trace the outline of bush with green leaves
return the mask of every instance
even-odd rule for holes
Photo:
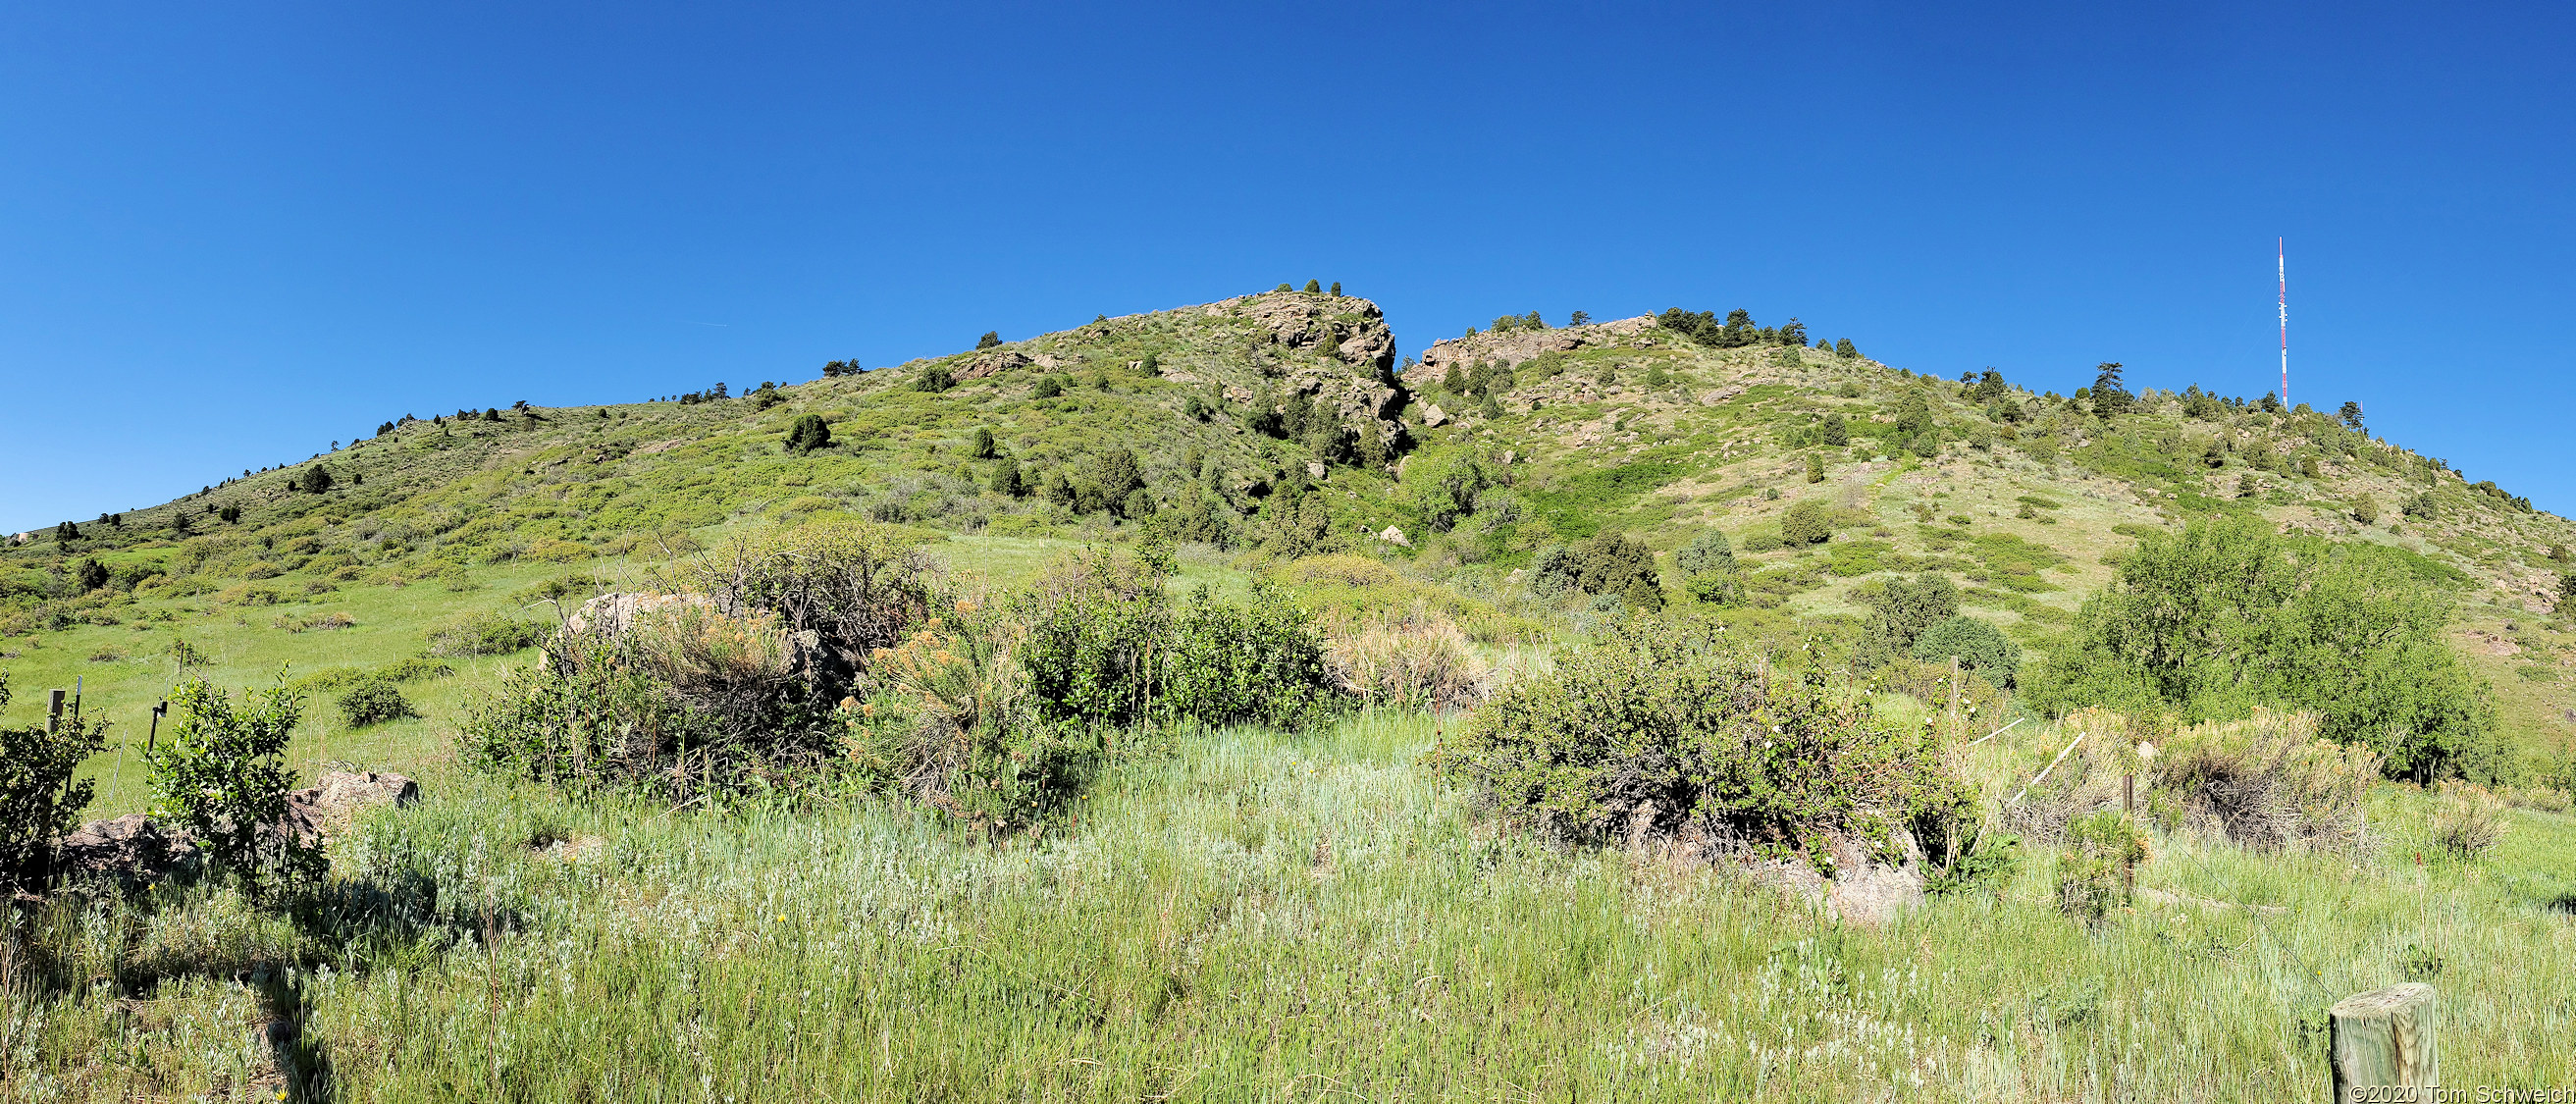
[[[284,685],[251,694],[237,707],[230,694],[201,677],[182,683],[170,697],[172,720],[146,758],[156,798],[154,814],[183,826],[197,838],[214,868],[238,879],[255,892],[318,878],[325,865],[317,843],[300,835],[285,822],[294,774],[281,760],[302,713],[302,698]]]
[[[1172,622],[1171,640],[1158,665],[1158,709],[1171,716],[1210,725],[1251,724],[1297,729],[1330,714],[1342,701],[1327,668],[1325,646],[1309,615],[1268,580],[1255,580],[1249,605],[1239,607],[1215,598],[1205,586],[1196,589]]]
[[[1702,532],[1676,554],[1676,566],[1684,578],[1684,588],[1695,600],[1706,604],[1731,605],[1742,601],[1743,583],[1741,572],[1728,541],[1722,532],[1711,529]]]
[[[55,839],[71,829],[92,797],[94,782],[73,779],[79,765],[103,746],[106,724],[98,719],[66,716],[58,726],[41,722],[22,727],[0,726],[0,894],[41,890],[51,875]],[[0,710],[5,708],[11,696],[6,672],[0,672]]]
[[[356,680],[337,696],[336,704],[344,723],[352,728],[360,728],[420,715],[392,680],[378,675]]]
[[[1962,666],[2000,687],[2013,687],[2021,659],[2021,650],[1999,628],[1984,620],[1960,615],[1936,623],[1916,636],[1911,649],[1912,658],[1928,662],[1939,662],[1956,657]]]
[[[1474,786],[1493,809],[1551,835],[1590,843],[1676,837],[1828,866],[1836,839],[1862,844],[1876,854],[1900,853],[1899,830],[1909,830],[1929,853],[1945,853],[1974,818],[1973,793],[1949,768],[1931,731],[1882,720],[1859,690],[1821,675],[1778,670],[1707,624],[1642,617],[1614,621],[1593,640],[1558,653],[1553,671],[1515,682],[1475,711],[1459,733],[1435,747],[1429,759],[1439,769]]]
[[[2277,533],[2259,517],[2194,523],[2177,532],[2149,533],[2120,563],[2110,584],[2081,607],[2074,630],[2025,681],[2035,703],[2054,713],[2092,704],[2133,713],[2177,713],[2188,722],[2248,717],[2257,705],[2316,712],[2325,738],[2370,745],[2391,775],[2425,781],[2457,776],[2482,783],[2507,779],[2516,767],[2498,729],[2491,689],[2476,677],[2443,636],[2455,599],[2447,570],[2401,550]]]
[[[1022,633],[1017,658],[1026,675],[1033,713],[1043,721],[1124,727],[1147,716],[1157,655],[1170,633],[1171,612],[1162,574],[1139,561],[1101,551],[1087,551],[1056,564],[1014,600],[1012,611]]]

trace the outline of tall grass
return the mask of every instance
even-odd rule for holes
[[[2537,1086],[2576,1078],[2576,926],[2550,902],[2576,901],[2576,830],[2565,817],[2519,810],[2492,866],[2415,855],[2421,804],[2384,787],[2372,818],[2399,842],[2368,862],[2307,854],[2255,855],[2183,835],[2159,839],[2140,883],[2239,906],[2115,912],[2092,931],[2057,914],[2044,856],[1999,896],[1939,899],[1882,930],[1843,929],[1736,877],[1497,833],[1416,763],[1433,736],[1427,717],[1374,711],[1305,737],[1250,730],[1178,733],[1112,769],[1060,830],[995,846],[902,806],[737,807],[705,815],[585,802],[471,777],[438,779],[420,806],[377,813],[337,848],[334,892],[295,922],[254,913],[226,892],[181,888],[123,904],[55,904],[23,928],[0,1059],[9,1096],[54,1099],[271,1095],[277,1059],[243,1038],[273,1012],[231,978],[265,963],[293,963],[311,1079],[338,1100],[1661,1099],[1825,1094],[1873,1099],[2252,1100],[2324,1091],[2321,1009],[2438,959],[2446,1083]],[[1995,753],[1999,775],[2027,769],[2053,732]]]

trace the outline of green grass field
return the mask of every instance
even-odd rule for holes
[[[2426,976],[2440,989],[2445,1084],[2536,1088],[2576,1079],[2576,821],[2518,810],[2505,843],[2484,862],[2419,861],[2423,798],[2389,786],[2372,803],[2386,845],[2370,860],[2266,856],[2187,838],[2159,838],[2141,884],[2239,906],[2140,907],[2091,932],[2056,912],[2044,856],[1995,898],[1938,898],[1884,930],[1843,927],[1721,869],[1672,866],[1623,852],[1550,847],[1495,830],[1417,764],[1434,726],[1424,715],[1373,714],[1306,736],[1253,731],[1167,733],[1115,771],[1059,832],[991,847],[914,811],[866,803],[665,814],[436,771],[422,805],[378,813],[335,847],[337,909],[297,922],[262,915],[228,894],[182,891],[89,913],[59,905],[44,921],[85,977],[150,973],[158,986],[130,996],[104,984],[17,1002],[11,1089],[31,1099],[262,1098],[277,1091],[272,1059],[242,1042],[265,1015],[232,975],[262,962],[297,961],[307,1044],[341,1100],[1676,1099],[1798,1092],[1877,1099],[2260,1100],[2325,1091],[2319,1012],[2341,995]],[[1982,749],[1975,768],[1995,784],[2037,769],[2057,732]]]

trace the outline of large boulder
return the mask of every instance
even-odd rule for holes
[[[64,877],[77,880],[104,879],[145,883],[152,882],[196,858],[197,845],[189,832],[139,814],[130,814],[116,818],[89,822],[56,841],[56,871]]]

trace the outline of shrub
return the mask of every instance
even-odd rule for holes
[[[1354,633],[1332,640],[1327,657],[1333,679],[1345,691],[1375,703],[1408,708],[1442,710],[1469,707],[1481,700],[1488,670],[1475,656],[1467,638],[1454,622],[1437,614],[1419,613],[1395,619],[1373,619]]]
[[[2068,916],[2094,925],[2104,920],[2112,908],[2129,900],[2129,870],[2148,857],[2146,842],[2128,815],[2112,809],[2078,817],[2068,825],[2065,846],[2059,858],[2056,887],[2058,908]]]
[[[54,839],[71,829],[93,795],[94,782],[73,779],[79,765],[103,746],[106,724],[94,718],[67,718],[51,732],[42,721],[22,728],[0,726],[0,893],[40,891],[52,874]],[[0,671],[0,710],[6,707],[11,696],[6,673]]]
[[[1873,610],[1855,659],[1863,667],[1874,666],[1894,658],[1912,655],[1919,638],[1934,626],[1958,616],[1958,591],[1946,575],[1936,572],[1924,572],[1911,583],[1900,577],[1861,590],[1853,596]]]
[[[1829,540],[1832,532],[1831,515],[1823,502],[1813,499],[1803,499],[1792,504],[1784,510],[1779,519],[1781,538],[1792,547],[1825,542]]]
[[[1064,385],[1057,376],[1049,375],[1040,378],[1034,386],[1031,395],[1032,399],[1052,399],[1063,395]]]
[[[455,658],[506,654],[537,646],[552,631],[552,627],[540,621],[518,620],[498,612],[487,612],[449,623],[433,630],[428,637],[430,655]]]
[[[2376,757],[2365,747],[2318,740],[2314,715],[2257,710],[2251,719],[2193,726],[2168,738],[2152,761],[2153,805],[2171,804],[2180,822],[2213,831],[2242,846],[2267,852],[2295,848],[2332,851],[2357,851],[2367,846],[2363,800],[2379,769]]]
[[[2034,701],[2053,712],[2094,704],[2140,711],[2175,710],[2191,722],[2246,717],[2257,704],[2315,711],[2329,740],[2367,743],[2381,754],[2386,771],[2422,781],[2459,776],[2486,782],[2506,769],[2509,757],[2498,735],[2491,694],[2442,637],[2453,599],[2446,584],[2419,571],[2405,557],[2379,546],[2276,534],[2261,518],[2195,523],[2176,533],[2149,534],[2120,562],[2110,585],[2082,606],[2075,629],[2030,682]]]
[[[2505,803],[2481,787],[2453,784],[2442,787],[2441,799],[2432,815],[2430,829],[2432,844],[2444,854],[2459,861],[2474,861],[2493,848],[2509,830],[2505,816]]]
[[[1967,786],[1947,770],[1933,736],[1880,719],[1863,696],[1821,678],[1779,673],[1707,625],[1638,618],[1612,623],[1597,639],[1559,654],[1554,671],[1516,683],[1476,710],[1459,734],[1435,747],[1429,759],[1438,769],[1472,783],[1500,811],[1552,835],[1597,842],[1672,837],[1827,865],[1834,838],[1872,842],[1874,850],[1902,850],[1899,829],[1910,829],[1935,852],[1948,848],[1974,806]]]
[[[1825,462],[1820,454],[1810,453],[1805,458],[1805,482],[1812,484],[1823,482],[1826,476]]]
[[[1931,626],[1916,637],[1911,649],[1914,658],[1923,661],[1938,661],[1956,657],[1964,668],[1974,671],[2000,686],[2011,687],[2020,664],[2020,648],[1989,622],[1966,616],[1955,616]]]
[[[1926,877],[1925,892],[1930,895],[1940,896],[1995,895],[2007,887],[2019,870],[2021,858],[2019,837],[1985,830],[1977,834],[1968,844],[1961,855]]]
[[[1096,728],[1079,723],[1043,721],[1026,708],[1030,703],[1007,648],[1008,629],[977,603],[956,604],[950,616],[930,621],[900,644],[873,652],[867,701],[845,700],[841,708],[848,757],[862,783],[905,794],[977,826],[999,832],[1037,826],[1062,809],[1086,784],[1106,748]]]
[[[1161,574],[1131,559],[1092,550],[1059,562],[1014,601],[1013,611],[1023,633],[1017,658],[1025,671],[1034,714],[1043,721],[1124,727],[1145,717],[1156,656],[1170,632],[1171,613]]]
[[[1171,639],[1157,662],[1158,708],[1171,716],[1209,724],[1260,724],[1283,728],[1298,728],[1329,713],[1338,703],[1338,691],[1328,669],[1325,648],[1307,613],[1267,580],[1255,580],[1250,605],[1238,608],[1216,600],[1205,586],[1197,589],[1172,625]]]
[[[1716,529],[1703,531],[1676,553],[1676,566],[1686,577],[1706,572],[1733,570],[1736,566],[1734,555],[1724,534]]]
[[[339,694],[336,703],[345,724],[354,729],[419,715],[392,680],[382,677],[369,677],[357,681]]]
[[[916,376],[912,385],[914,390],[927,393],[940,393],[954,387],[956,382],[953,372],[946,365],[934,364],[923,368]]]
[[[302,710],[302,698],[284,685],[247,698],[238,710],[228,694],[201,677],[181,684],[171,695],[173,722],[146,757],[157,798],[155,814],[182,824],[202,842],[211,863],[257,892],[278,881],[299,882],[318,878],[324,866],[318,845],[285,824],[292,771],[280,761]]]
[[[471,757],[488,766],[559,784],[624,786],[683,800],[708,790],[810,786],[825,763],[841,756],[845,726],[834,710],[860,683],[871,654],[899,643],[937,607],[941,585],[935,565],[914,547],[871,525],[817,524],[735,540],[709,556],[669,569],[658,580],[683,595],[629,595],[592,611],[598,621],[550,638],[542,661],[513,675],[500,691],[470,709],[462,733]]]

